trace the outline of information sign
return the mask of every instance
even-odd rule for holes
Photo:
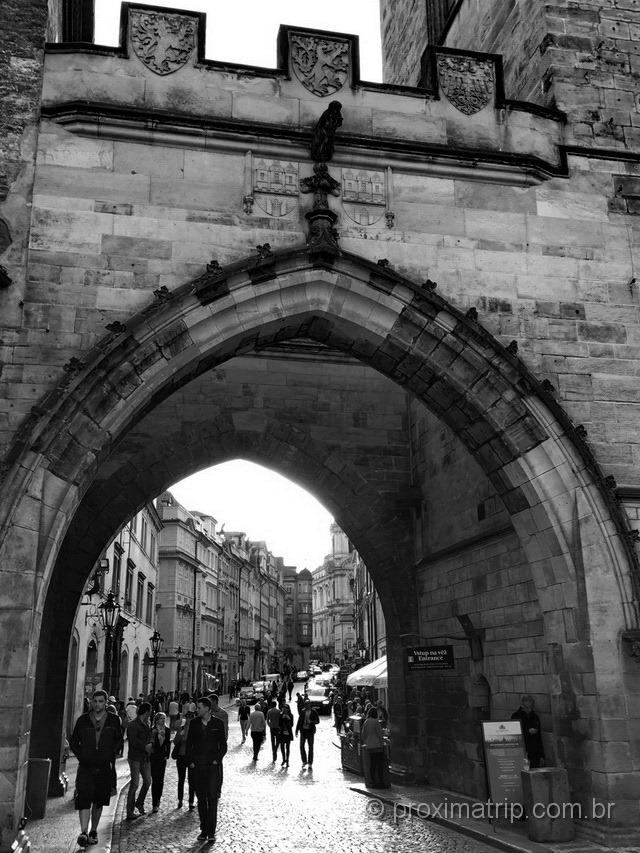
[[[407,649],[407,661],[409,671],[443,669],[454,669],[453,645],[445,645],[435,646],[413,647]]]
[[[524,741],[520,721],[511,721],[499,722],[482,722],[483,737],[490,797],[492,802],[522,803],[523,797],[521,777],[525,756]]]

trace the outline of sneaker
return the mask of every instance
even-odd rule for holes
[[[81,832],[77,839],[77,843],[80,848],[86,848],[89,844],[89,840],[87,832]]]
[[[215,835],[209,835],[206,840],[211,843],[215,842]]]
[[[177,806],[178,809],[181,809],[183,805],[183,804],[182,800],[179,800]]]
[[[152,809],[152,813],[157,813],[159,811],[159,807],[158,806],[154,806]]]
[[[91,830],[88,835],[89,845],[96,845],[98,842],[98,837],[97,830]]]
[[[189,803],[188,809],[191,811],[195,809],[195,807],[194,803]]]
[[[144,806],[144,804],[140,805],[136,805],[136,809],[137,809],[140,815],[144,815],[146,812]]]
[[[132,813],[127,814],[125,819],[128,821],[132,821],[138,818],[140,816],[136,814],[132,812]]]
[[[197,840],[202,841],[206,840],[207,839],[207,835],[205,832],[201,832],[197,837]]]

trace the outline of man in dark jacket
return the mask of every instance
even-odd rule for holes
[[[314,756],[314,741],[317,723],[319,725],[319,717],[316,711],[312,708],[310,700],[307,699],[298,718],[295,732],[297,737],[300,732],[300,751],[303,768],[308,764],[308,769],[312,768]],[[308,759],[305,748],[305,744],[308,744]]]
[[[77,840],[78,846],[85,847],[98,843],[97,831],[103,807],[109,804],[111,795],[111,767],[122,745],[122,732],[119,717],[106,713],[107,695],[106,691],[98,690],[93,693],[90,712],[82,714],[76,722],[70,742],[70,748],[78,759],[79,763],[76,779],[77,799],[76,803],[79,813],[81,832]],[[91,817],[91,830],[89,831],[89,817]]]
[[[151,775],[149,758],[152,748],[152,734],[149,724],[151,705],[147,702],[143,702],[138,706],[136,718],[127,725],[128,753],[128,759],[131,777],[127,798],[126,819],[130,821],[139,817],[134,812],[135,807],[141,815],[145,813],[144,801],[151,783]],[[140,779],[142,775],[142,786],[136,798],[137,789]]]
[[[188,764],[193,770],[195,791],[197,796],[201,830],[198,840],[214,841],[217,822],[217,806],[220,784],[220,770],[222,761],[227,750],[225,731],[223,721],[211,715],[211,702],[209,698],[203,697],[197,700],[196,718],[192,720],[189,726],[186,751]]]

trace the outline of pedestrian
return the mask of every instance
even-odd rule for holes
[[[200,833],[197,840],[214,842],[217,823],[217,807],[220,785],[220,767],[227,750],[223,721],[211,714],[211,702],[207,696],[198,699],[196,710],[197,717],[190,723],[187,738],[187,759],[194,772],[194,779],[200,822]]]
[[[385,763],[383,732],[382,727],[378,719],[378,713],[375,707],[371,706],[361,728],[360,737],[361,746],[365,749],[369,760],[371,787],[376,788],[385,787],[384,778],[384,761]]]
[[[298,717],[301,714],[304,707],[304,699],[302,695],[298,692],[296,694],[296,701]]]
[[[144,801],[152,782],[149,759],[152,748],[152,736],[149,721],[152,706],[147,702],[143,702],[138,706],[136,719],[129,723],[127,727],[128,749],[128,761],[130,769],[131,778],[127,797],[126,814],[126,820],[132,821],[138,817],[134,811],[134,807],[141,814],[145,814]],[[136,797],[140,777],[142,777],[142,785]]]
[[[228,740],[228,713],[219,706],[219,697],[215,692],[208,695],[211,705],[211,714],[222,721],[225,732],[225,740]]]
[[[524,739],[525,750],[530,768],[538,768],[544,765],[544,748],[542,740],[540,719],[535,711],[535,703],[532,695],[522,695],[519,709],[511,715],[511,719],[520,721]]]
[[[377,699],[376,706],[378,713],[378,719],[382,727],[385,728],[388,726],[388,721],[389,717],[388,712],[385,707],[381,699]]]
[[[332,707],[332,711],[334,716],[334,725],[336,730],[336,734],[339,735],[342,727],[344,714],[344,706],[340,694],[337,694],[334,699]]]
[[[277,760],[278,745],[280,741],[279,737],[280,731],[280,719],[281,713],[279,709],[276,705],[276,702],[272,700],[266,716],[266,721],[269,728],[273,762]]]
[[[175,736],[173,749],[171,755],[176,762],[178,778],[178,798],[177,809],[182,808],[183,804],[185,776],[187,777],[188,785],[188,806],[190,811],[194,810],[195,793],[195,789],[193,777],[193,770],[188,764],[186,753],[188,730],[191,718],[184,719]]]
[[[316,711],[312,708],[310,700],[306,699],[302,712],[298,718],[295,734],[300,733],[300,752],[303,768],[308,765],[308,769],[312,769],[314,757],[314,742],[316,727],[319,723],[319,717]],[[305,747],[308,744],[308,757]]]
[[[287,686],[288,696],[289,703],[291,701],[292,693],[294,686],[294,682],[291,676],[291,674],[289,674],[286,686]]]
[[[265,737],[266,725],[266,720],[264,715],[256,703],[256,706],[251,714],[249,719],[250,723],[250,731],[253,744],[253,761],[257,761],[260,749]]]
[[[78,846],[84,848],[98,843],[98,829],[103,807],[109,805],[112,791],[112,768],[122,740],[122,731],[118,718],[106,712],[107,694],[102,690],[97,690],[92,695],[91,710],[81,715],[76,721],[70,742],[70,748],[77,758],[79,763],[76,778],[76,788],[77,794],[75,805],[79,812],[80,832],[77,841]]]
[[[152,749],[150,755],[150,768],[152,783],[151,787],[152,801],[152,812],[157,814],[162,794],[167,760],[170,754],[170,728],[166,726],[166,713],[158,712],[154,718],[154,726],[152,732]]]
[[[247,704],[245,699],[241,699],[238,709],[238,715],[237,719],[239,720],[242,734],[242,743],[244,743],[249,729],[249,720],[251,709],[249,705]]]
[[[294,722],[292,713],[289,704],[285,704],[280,716],[280,721],[279,740],[282,757],[282,766],[289,766],[290,746],[293,736],[293,730]]]
[[[176,697],[172,695],[168,705],[168,711],[171,731],[176,731],[178,727],[178,723],[180,718],[179,709],[179,705]]]

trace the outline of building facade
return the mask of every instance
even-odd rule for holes
[[[355,632],[353,622],[353,602],[354,550],[345,533],[334,523],[330,528],[332,548],[331,554],[326,557],[322,565],[312,572],[313,644],[311,650],[311,657],[326,662],[344,663],[345,657],[352,657],[355,646]]]
[[[362,664],[375,660],[385,654],[387,649],[385,621],[381,603],[373,581],[364,562],[355,550],[352,554],[353,560],[353,622],[355,629],[356,639],[353,651],[349,658],[351,663],[357,665]]]
[[[141,693],[147,694],[152,686],[152,652],[150,640],[156,626],[156,605],[159,573],[158,548],[162,522],[153,504],[148,504],[123,526],[98,559],[89,584],[78,606],[70,647],[66,699],[66,729],[69,734],[76,718],[82,712],[83,699],[100,687],[124,702],[130,696],[136,697]],[[104,608],[110,594],[117,610],[114,627],[111,632],[105,627]]]
[[[308,670],[309,662],[309,652],[312,642],[312,574],[307,568],[297,572],[294,566],[283,566],[283,582],[285,593],[284,646],[283,656],[286,663],[293,668],[300,670]]]

